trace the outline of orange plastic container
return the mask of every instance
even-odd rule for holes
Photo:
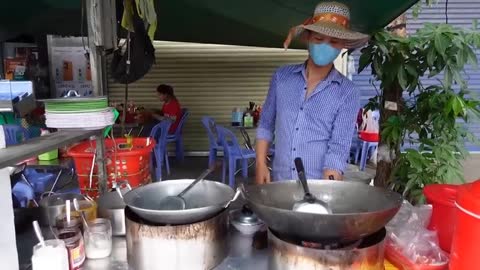
[[[154,140],[150,138],[134,138],[127,145],[127,139],[122,139],[118,138],[114,140],[110,139],[105,140],[105,158],[108,180],[107,186],[111,189],[112,181],[127,180],[132,187],[136,187],[142,185],[147,184],[151,181],[150,168],[150,164],[151,154],[155,144]],[[98,187],[97,168],[95,163],[92,180],[90,184],[90,173],[96,145],[94,141],[86,141],[73,147],[68,150],[68,155],[73,158],[78,178],[80,189],[83,194],[88,195],[95,199],[98,195]]]
[[[480,179],[475,182],[467,185],[463,185],[458,191],[457,199],[455,204],[457,209],[457,217],[455,223],[455,230],[453,238],[450,259],[450,270],[455,270],[480,269],[480,249],[477,244],[480,243]]]

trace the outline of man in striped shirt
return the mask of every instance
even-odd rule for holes
[[[324,2],[316,6],[314,17],[295,29],[291,33],[300,33],[303,40],[308,43],[309,55],[306,63],[281,67],[273,75],[257,131],[257,145],[256,182],[260,184],[278,180],[298,179],[294,163],[295,158],[300,157],[303,161],[307,178],[312,179],[327,179],[332,176],[340,181],[347,163],[359,105],[359,92],[355,89],[354,84],[335,69],[333,62],[343,48],[352,48],[364,45],[369,36],[348,30],[349,10],[345,5],[334,2]],[[271,176],[266,163],[267,152],[275,136],[275,154]],[[290,35],[286,42],[286,48],[291,39]]]

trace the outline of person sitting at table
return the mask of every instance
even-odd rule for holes
[[[182,112],[180,104],[178,100],[174,94],[174,90],[172,86],[166,84],[162,84],[157,87],[156,91],[159,98],[163,103],[161,111],[157,113],[153,113],[152,115],[156,120],[161,121],[165,119],[169,119],[173,122],[170,128],[169,132],[170,134],[174,133],[178,126],[182,115]]]

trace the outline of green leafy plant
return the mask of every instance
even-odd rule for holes
[[[370,65],[374,80],[380,82],[379,95],[371,99],[366,108],[379,108],[381,112],[381,141],[379,149],[379,161],[390,159],[391,169],[386,174],[377,172],[377,176],[385,177],[380,182],[393,185],[396,190],[402,193],[414,203],[423,199],[422,190],[425,185],[431,183],[451,183],[463,180],[463,171],[461,162],[468,154],[463,143],[467,140],[475,142],[475,137],[465,128],[466,124],[480,117],[480,103],[469,88],[464,76],[465,65],[477,66],[476,49],[480,48],[480,34],[475,31],[460,29],[444,24],[427,24],[415,34],[408,37],[399,37],[384,31],[376,33],[367,47],[363,48],[359,62],[359,73]],[[437,84],[428,86],[422,84],[422,77],[437,78]],[[395,91],[399,101],[392,107],[387,105],[391,96],[391,91]],[[400,153],[400,146],[405,146],[406,150]]]

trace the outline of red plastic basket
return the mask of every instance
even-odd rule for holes
[[[136,187],[142,185],[147,184],[151,181],[150,168],[150,164],[151,154],[155,144],[154,140],[150,138],[134,138],[129,146],[127,140],[118,138],[116,139],[105,139],[105,158],[108,180],[107,184],[110,189],[113,181],[117,180],[127,180],[132,187]],[[95,141],[86,141],[75,146],[69,149],[68,154],[73,158],[78,178],[79,186],[82,193],[94,198],[98,196],[98,188],[97,168],[96,163],[93,170],[93,176],[90,184],[90,173],[96,145]]]

